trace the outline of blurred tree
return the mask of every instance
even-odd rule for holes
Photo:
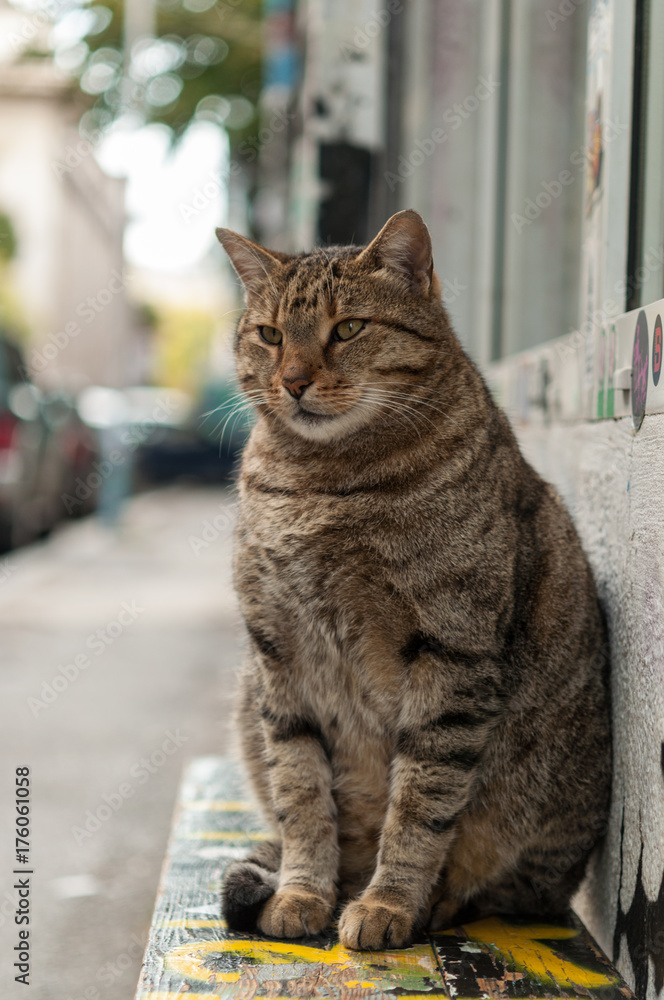
[[[194,393],[198,390],[210,358],[210,347],[215,334],[215,318],[211,313],[203,309],[161,306],[156,309],[155,351],[153,376],[155,384],[179,388]]]
[[[82,92],[89,98],[83,125],[86,132],[105,127],[120,116],[132,115],[145,122],[163,122],[179,137],[193,120],[211,120],[227,130],[233,150],[244,139],[253,139],[258,128],[257,103],[261,85],[262,32],[262,0],[105,0],[104,4],[72,7],[58,22],[53,34],[58,64],[78,75]]]

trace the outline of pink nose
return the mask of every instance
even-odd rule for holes
[[[288,376],[284,375],[282,378],[282,383],[290,394],[295,398],[299,398],[303,393],[305,388],[311,383],[311,379],[307,375],[301,374],[297,374],[292,376]]]

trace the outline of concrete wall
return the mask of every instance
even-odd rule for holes
[[[647,415],[638,433],[634,432],[631,419],[563,424],[537,428],[529,426],[516,427],[525,454],[540,473],[557,486],[568,504],[590,559],[609,620],[612,649],[614,748],[614,780],[610,824],[604,844],[594,860],[576,907],[608,955],[613,958],[640,998],[661,996],[664,980],[664,451],[664,414]]]

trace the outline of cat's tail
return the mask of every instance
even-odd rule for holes
[[[281,859],[281,844],[275,841],[265,841],[256,847],[246,859],[231,863],[225,871],[222,886],[222,913],[230,929],[242,932],[252,932],[256,930],[261,910],[277,889]]]

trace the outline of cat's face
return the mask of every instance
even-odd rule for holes
[[[440,322],[442,311],[439,282],[433,273],[430,236],[418,213],[408,211],[395,214],[368,248],[330,248],[295,257],[269,251],[228,230],[216,231],[245,287],[247,306],[237,329],[236,356],[239,383],[249,399],[261,410],[267,409],[296,434],[311,440],[330,441],[351,434],[389,414],[413,421],[412,404],[434,370],[441,348]]]

